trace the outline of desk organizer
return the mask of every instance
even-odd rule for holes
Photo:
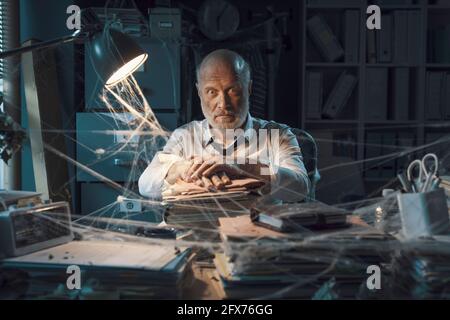
[[[441,188],[429,192],[421,193],[412,193],[398,194],[397,197],[402,224],[403,233],[406,239],[410,239],[425,236],[448,234],[450,225],[449,220],[449,215],[445,191]]]

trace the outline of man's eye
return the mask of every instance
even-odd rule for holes
[[[215,90],[210,89],[205,92],[209,95],[214,95],[216,92],[216,90]]]
[[[230,91],[231,94],[235,95],[239,95],[241,94],[241,90],[238,88],[231,88]]]

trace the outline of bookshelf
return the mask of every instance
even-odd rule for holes
[[[300,100],[302,104],[299,123],[316,138],[319,148],[319,170],[324,168],[318,190],[318,199],[331,203],[351,200],[351,196],[364,196],[353,189],[337,198],[329,198],[329,190],[340,187],[334,184],[337,178],[330,168],[352,166],[353,179],[345,177],[347,184],[363,185],[365,195],[379,196],[382,188],[392,185],[396,172],[412,159],[430,151],[435,152],[442,157],[449,148],[450,143],[434,145],[420,150],[415,147],[430,143],[450,133],[450,114],[448,110],[450,102],[450,47],[439,47],[445,38],[450,44],[450,0],[346,0],[342,1],[318,0],[304,0],[301,9],[300,29],[301,59],[300,67],[301,81]],[[351,94],[335,117],[324,119],[317,111],[318,106],[325,109],[340,76],[344,72],[353,75],[357,80]],[[331,52],[325,55],[311,29],[317,28],[317,23],[311,25],[310,19],[318,15],[324,20],[344,51],[340,58],[330,61]],[[382,31],[369,31],[366,27],[366,8],[372,4],[380,5],[382,18]],[[441,92],[429,91],[429,83],[441,83]],[[441,117],[430,116],[434,106],[440,106]],[[446,100],[434,101],[436,96]],[[348,175],[347,170],[342,170],[342,175]],[[404,151],[400,158],[394,155]],[[375,158],[375,161],[364,161],[368,158]],[[360,17],[355,23],[355,16]]]

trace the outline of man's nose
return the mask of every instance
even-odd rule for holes
[[[218,103],[218,107],[222,109],[229,109],[231,107],[230,100],[227,94],[225,93],[221,93],[223,94],[220,94]]]

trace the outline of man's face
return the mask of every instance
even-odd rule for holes
[[[203,113],[208,122],[213,128],[224,129],[233,129],[241,127],[245,121],[249,110],[249,98],[251,82],[247,84],[241,78],[240,80],[233,67],[228,64],[220,62],[211,63],[204,67],[200,75],[199,82],[197,86]]]

